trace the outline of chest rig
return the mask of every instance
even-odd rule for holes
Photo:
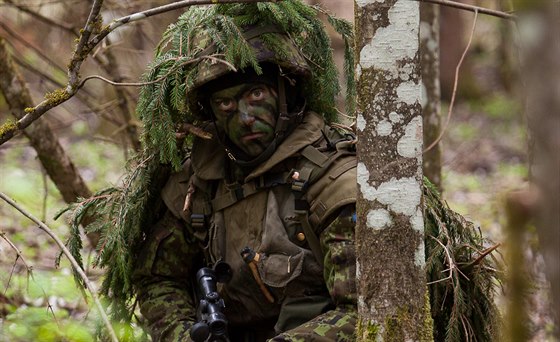
[[[310,219],[311,210],[310,203],[313,199],[308,197],[308,189],[319,180],[328,182],[330,178],[334,179],[332,174],[333,164],[345,157],[355,156],[355,148],[356,138],[351,134],[342,134],[326,126],[322,131],[323,138],[319,141],[312,145],[308,145],[284,163],[293,165],[290,169],[279,172],[270,171],[243,184],[238,183],[228,184],[226,192],[216,195],[217,186],[219,181],[210,181],[201,179],[194,174],[191,178],[189,189],[185,203],[185,208],[189,207],[191,232],[196,239],[204,245],[211,243],[213,238],[223,242],[225,239],[209,235],[210,227],[209,222],[212,214],[223,210],[252,195],[279,186],[290,187],[294,200],[294,215],[300,223],[303,235],[297,237],[305,240],[318,263],[322,266],[323,262],[323,255],[318,236],[321,232],[322,227],[312,223]],[[355,160],[350,163],[346,163],[341,167],[337,167],[336,173],[342,173],[355,166]],[[217,261],[207,255],[207,262],[212,263]],[[217,248],[224,249],[223,245]]]

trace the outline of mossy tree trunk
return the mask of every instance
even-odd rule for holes
[[[423,154],[423,168],[424,174],[440,191],[442,190],[441,177],[441,144],[435,143],[440,134],[441,128],[441,96],[439,75],[440,75],[439,69],[440,65],[439,60],[439,6],[428,3],[420,3],[420,41],[422,80],[422,90],[424,95],[422,100],[424,141],[425,148],[430,148]]]
[[[87,198],[91,196],[91,192],[68,155],[60,143],[56,134],[51,128],[45,118],[41,118],[25,129],[23,133],[37,153],[39,159],[46,172],[57,188],[66,203],[74,202],[80,197]],[[29,91],[23,79],[16,69],[6,46],[4,39],[0,36],[0,90],[3,94],[12,113],[17,120],[25,115],[25,108],[31,106],[33,102]],[[97,244],[98,234],[90,234],[88,237],[93,247]]]
[[[432,341],[432,324],[426,283],[422,202],[422,125],[420,55],[419,50],[419,3],[407,0],[355,0],[356,40],[358,95],[358,177],[359,191],[357,207],[358,221],[356,234],[358,267],[358,307],[360,318],[357,334],[357,341]]]

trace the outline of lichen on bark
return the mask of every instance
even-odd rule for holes
[[[419,13],[418,3],[403,0],[356,0],[357,53],[358,107],[358,176],[359,192],[357,207],[358,223],[356,231],[358,267],[359,304],[360,322],[357,336],[362,341],[428,341],[432,339],[431,332],[429,302],[426,296],[426,277],[424,267],[424,244],[421,191],[422,183],[422,147],[421,88],[418,41]]]

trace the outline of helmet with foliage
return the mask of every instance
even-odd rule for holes
[[[170,163],[177,169],[182,158],[181,147],[177,145],[175,134],[178,127],[187,123],[192,127],[207,119],[203,114],[199,100],[199,92],[203,86],[231,72],[250,70],[258,75],[262,73],[263,63],[277,65],[282,78],[297,79],[301,95],[306,101],[307,108],[323,115],[327,121],[336,121],[335,98],[340,91],[337,69],[333,59],[329,37],[318,14],[325,13],[333,28],[341,34],[346,44],[347,110],[352,112],[355,88],[353,76],[352,27],[348,22],[333,17],[319,8],[307,5],[299,0],[286,0],[275,3],[226,4],[192,7],[179,17],[177,22],[169,26],[157,48],[155,59],[145,76],[146,85],[142,89],[137,111],[144,124],[143,144],[146,152],[159,156],[159,162]]]

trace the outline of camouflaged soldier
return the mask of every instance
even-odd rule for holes
[[[145,240],[136,264],[134,278],[137,298],[153,341],[188,341],[190,329],[196,320],[197,299],[193,295],[194,274],[201,267],[227,264],[231,269],[231,280],[219,286],[219,294],[224,301],[230,341],[352,341],[357,318],[356,299],[354,236],[356,190],[356,161],[352,136],[340,134],[325,123],[321,114],[309,110],[301,88],[314,75],[304,56],[289,36],[273,25],[243,28],[243,35],[256,54],[262,74],[249,67],[235,72],[225,63],[203,62],[197,65],[197,77],[189,95],[194,97],[200,115],[207,119],[205,130],[212,133],[212,139],[195,138],[190,157],[184,164],[183,170],[171,175],[161,194],[167,209]],[[282,43],[282,55],[268,48],[263,39],[264,34],[273,36]],[[197,34],[202,54],[211,54],[212,46],[204,47],[205,31]]]

